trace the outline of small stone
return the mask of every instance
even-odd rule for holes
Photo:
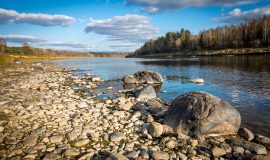
[[[178,155],[180,160],[187,160],[188,159],[187,156],[181,153],[177,153],[177,155]]]
[[[0,132],[1,134],[4,130],[4,127],[2,126],[0,126]]]
[[[118,132],[114,132],[116,133],[112,133],[110,136],[110,141],[113,142],[119,142],[124,139],[126,139],[126,137],[124,133]]]
[[[92,82],[99,82],[101,80],[100,77],[95,76],[93,77],[92,78]]]
[[[245,150],[244,148],[237,146],[233,146],[232,150],[233,148],[233,152],[239,153],[243,155]]]
[[[131,151],[129,152],[125,155],[128,159],[129,158],[135,159],[139,156],[138,152],[134,151]]]
[[[112,152],[109,156],[110,159],[111,157],[111,160],[130,160],[128,158],[121,154],[114,152],[113,154]]]
[[[86,153],[81,156],[80,155],[80,159],[79,157],[78,160],[88,160],[92,158],[92,156],[96,153],[92,152],[88,152],[90,153]]]
[[[212,155],[215,157],[220,157],[226,154],[226,153],[223,148],[215,147],[214,147],[212,151]]]
[[[170,157],[168,153],[163,151],[152,151],[150,155],[154,160],[169,160]]]
[[[176,141],[174,140],[168,140],[170,141],[166,142],[165,146],[170,149],[172,149],[176,147]]]
[[[130,110],[133,106],[134,104],[130,102],[127,103],[123,104],[121,104],[119,105],[119,109],[122,110]]]
[[[240,128],[238,132],[239,135],[249,141],[253,140],[254,139],[254,135],[249,129],[245,128]]]
[[[190,142],[190,144],[193,148],[197,146],[198,144],[198,140],[196,140],[192,139]]]
[[[69,149],[64,152],[64,156],[67,157],[76,156],[80,154],[79,150],[77,149]]]
[[[76,141],[73,145],[76,147],[82,147],[87,145],[90,141],[89,139],[83,139]]]
[[[29,159],[27,160],[33,159],[33,160],[37,157],[34,155],[27,155],[22,159]]]
[[[161,136],[163,133],[163,125],[156,122],[154,122],[150,124],[148,128],[148,132],[152,137],[156,137],[156,138]]]
[[[55,135],[57,136],[53,136],[49,138],[51,143],[58,143],[62,141],[63,141],[63,136],[59,135]]]

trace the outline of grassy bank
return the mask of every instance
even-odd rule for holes
[[[212,50],[194,51],[187,51],[168,53],[161,53],[151,54],[139,55],[133,57],[148,58],[174,58],[181,57],[200,56],[214,56],[233,55],[262,55],[269,54],[270,56],[270,48],[246,48],[242,49],[232,49],[216,50]]]
[[[93,58],[93,56],[70,56],[72,57],[68,56],[40,56],[24,55],[14,55],[4,54],[0,54],[0,65],[2,65],[10,63],[15,61],[30,62],[40,60],[49,60],[66,59],[71,59],[88,58]]]

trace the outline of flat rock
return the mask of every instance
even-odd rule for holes
[[[154,160],[169,160],[170,158],[169,154],[167,152],[161,151],[152,151],[151,150],[150,155]]]
[[[124,133],[118,132],[114,132],[116,133],[112,133],[110,136],[110,141],[113,142],[118,142],[124,139],[126,139],[126,137]]]
[[[63,141],[63,136],[59,135],[54,135],[56,136],[53,136],[49,138],[51,143],[58,143],[62,141]]]
[[[69,149],[64,152],[64,156],[67,157],[76,156],[80,154],[79,150],[77,149]]]
[[[225,150],[223,148],[215,147],[212,149],[212,155],[215,157],[220,157],[226,154]]]
[[[35,135],[31,135],[29,136],[25,139],[23,143],[25,147],[31,147],[35,145],[36,145],[38,137]]]
[[[75,144],[72,144],[76,147],[82,147],[87,145],[90,141],[89,139],[83,139],[79,140],[73,143]]]

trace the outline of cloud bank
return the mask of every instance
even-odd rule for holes
[[[34,43],[45,42],[45,40],[32,36],[22,35],[0,35],[0,38],[3,38],[6,42],[15,43]]]
[[[129,5],[137,5],[142,7],[140,10],[140,11],[145,12],[152,14],[154,14],[167,11],[175,11],[182,8],[189,7],[197,7],[216,6],[223,6],[221,7],[228,6],[233,6],[249,4],[258,2],[258,0],[126,0],[126,4]]]
[[[127,15],[123,16],[116,16],[112,18],[108,19],[97,20],[91,19],[89,24],[86,26],[85,31],[88,32],[93,32],[99,34],[106,35],[108,36],[108,40],[113,41],[122,41],[127,42],[140,43],[144,42],[149,39],[152,38],[156,37],[159,32],[159,29],[155,27],[150,24],[150,19],[147,17],[139,15]]]
[[[51,42],[40,44],[40,46],[44,46],[59,47],[64,47],[78,49],[89,49],[91,48],[89,44],[85,43],[76,42],[70,41],[66,41],[62,42]]]
[[[270,6],[266,6],[266,7],[257,8],[252,10],[246,11],[242,11],[241,9],[237,8],[228,13],[221,17],[217,18],[216,18],[213,20],[217,22],[232,23],[240,23],[250,19],[261,17],[265,15],[270,15]]]
[[[73,23],[76,20],[72,17],[71,17],[64,15],[55,15],[43,14],[37,13],[39,14],[31,13],[19,13],[13,10],[8,10],[0,8],[0,24],[9,23],[25,23],[37,25],[46,26],[67,26]]]

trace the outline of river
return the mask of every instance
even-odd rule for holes
[[[242,117],[242,126],[249,128],[255,132],[268,136],[270,136],[270,60],[270,56],[264,55],[266,56],[229,56],[207,57],[177,58],[179,59],[150,59],[128,58],[118,58],[114,59],[110,58],[80,59],[56,60],[50,61],[64,67],[73,67],[82,69],[74,74],[81,76],[87,72],[97,75],[106,80],[120,78],[128,74],[132,74],[137,71],[146,70],[152,70],[161,73],[164,79],[164,83],[158,96],[166,100],[171,100],[184,93],[194,91],[205,91],[215,95],[225,100],[238,109]],[[104,84],[103,87],[111,85],[116,89],[122,89],[123,85],[121,82],[110,82],[110,84]],[[195,84],[189,81],[196,78],[203,78],[206,82],[202,85]]]

